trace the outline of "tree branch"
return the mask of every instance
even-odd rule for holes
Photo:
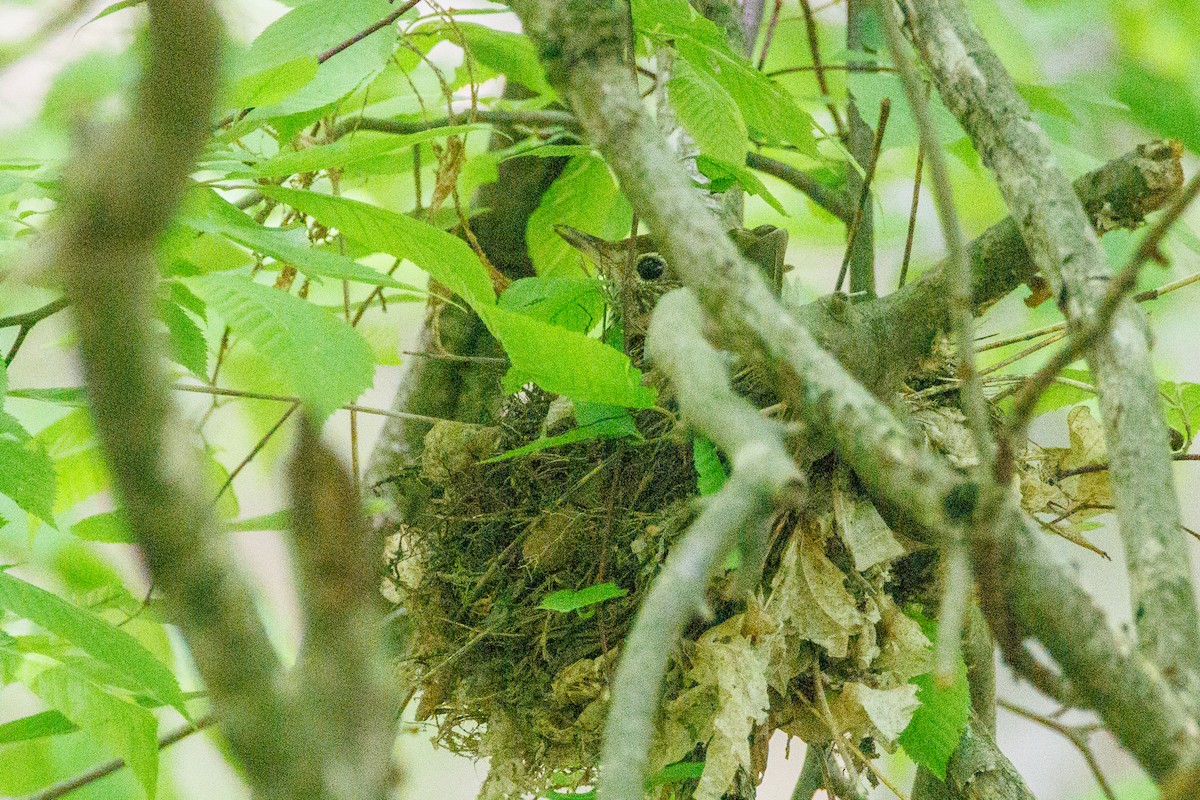
[[[324,736],[323,719],[306,726],[280,685],[281,667],[211,512],[212,504],[198,477],[204,473],[173,405],[152,314],[157,242],[186,190],[190,171],[207,133],[219,73],[220,21],[210,4],[189,0],[150,0],[149,53],[132,118],[121,128],[98,140],[94,151],[78,156],[66,174],[64,196],[50,241],[63,272],[68,299],[74,307],[91,408],[117,493],[156,584],[164,593],[172,619],[182,630],[207,688],[222,731],[257,795],[266,798],[340,798],[344,776],[331,777],[314,753],[345,743]]]
[[[1074,190],[1090,221],[1099,235],[1118,228],[1133,229],[1141,225],[1147,215],[1163,207],[1178,191],[1183,182],[1180,147],[1174,142],[1156,141],[1141,146],[1074,181]],[[943,261],[894,293],[860,308],[878,330],[886,331],[890,356],[910,365],[928,353],[938,333],[948,329],[948,304],[947,263]],[[1010,216],[992,226],[968,245],[972,276],[972,303],[978,314],[1037,275],[1040,267],[1034,263],[1022,239],[1014,218]]]
[[[1093,343],[1087,358],[1096,380],[1111,466],[1110,474],[1128,565],[1139,645],[1182,692],[1193,713],[1200,711],[1200,624],[1174,485],[1167,428],[1151,363],[1145,321],[1132,302],[1125,300],[1114,310],[1110,332]],[[1031,112],[997,57],[974,27],[959,0],[902,2],[911,38],[931,70],[944,102],[970,135],[985,164],[991,168],[1034,261],[1050,281],[1072,332],[1083,332],[1100,307],[1111,276],[1106,260],[1082,207],[1051,154],[1045,134],[1031,122]]]
[[[260,788],[274,784],[271,774],[287,757],[283,704],[275,684],[279,665],[246,587],[237,579],[197,477],[201,471],[170,402],[167,380],[156,350],[157,338],[150,326],[155,243],[181,198],[192,163],[204,139],[217,80],[219,21],[209,4],[179,0],[151,0],[150,7],[150,53],[133,118],[93,153],[79,157],[69,172],[55,243],[67,286],[67,298],[74,304],[92,411],[118,493],[149,566],[187,640],[212,697],[222,730],[246,768],[252,784]]]
[[[734,467],[730,480],[716,495],[679,543],[673,546],[661,573],[655,578],[627,639],[614,681],[604,738],[598,797],[641,800],[663,678],[672,652],[690,619],[702,608],[709,579],[741,535],[766,536],[765,526],[779,501],[800,482],[800,475],[786,449],[781,424],[761,416],[748,402],[733,391],[726,361],[702,337],[703,314],[694,296],[687,289],[672,291],[659,300],[646,339],[648,356],[672,379],[685,417],[729,455]]]
[[[297,662],[299,728],[316,733],[313,750],[321,772],[338,784],[331,794],[341,800],[386,800],[396,784],[391,754],[395,738],[394,721],[398,713],[396,691],[389,691],[388,668],[380,634],[385,611],[380,593],[382,538],[369,535],[354,481],[335,455],[319,441],[319,431],[306,418],[302,423],[291,467],[292,538],[300,584],[305,633]]]
[[[618,5],[527,0],[512,3],[563,95],[569,99],[588,134],[613,167],[636,212],[645,220],[666,258],[677,267],[685,285],[695,291],[706,314],[732,348],[752,362],[777,364],[782,370],[783,393],[815,434],[833,440],[893,529],[928,543],[946,542],[959,524],[985,527],[1007,575],[1006,600],[1022,635],[1036,637],[1061,665],[1084,702],[1100,711],[1106,722],[1154,776],[1162,779],[1200,750],[1195,726],[1158,672],[1119,640],[1088,596],[1064,574],[1046,550],[1041,532],[1007,499],[990,519],[975,516],[975,490],[940,458],[915,445],[906,426],[813,341],[804,327],[781,307],[756,269],[741,258],[710,212],[695,197],[687,177],[673,160],[648,116],[621,60],[623,49]],[[842,313],[836,306],[827,306],[827,314]]]

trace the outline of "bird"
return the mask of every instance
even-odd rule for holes
[[[631,238],[611,242],[563,223],[554,228],[560,236],[592,262],[608,293],[610,307],[618,314],[615,323],[620,325],[625,352],[637,361],[641,361],[641,349],[654,306],[663,294],[681,285],[679,276],[659,251],[652,236],[643,234],[632,241],[634,271],[627,275],[630,260]],[[777,296],[781,293],[783,273],[789,268],[784,265],[788,231],[768,224],[752,229],[734,229],[728,233],[743,256],[760,268]]]

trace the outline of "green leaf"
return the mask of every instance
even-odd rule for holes
[[[223,236],[254,251],[270,257],[281,263],[293,265],[306,275],[326,277],[407,290],[420,294],[425,294],[413,286],[399,282],[387,275],[339,254],[315,248],[281,229],[262,226],[210,189],[201,189],[192,193],[179,219],[182,224],[199,232]]]
[[[564,224],[605,239],[619,239],[629,235],[632,209],[603,159],[593,154],[574,157],[560,175],[543,194],[538,207],[529,218],[526,229],[526,236],[530,257],[538,276],[579,278],[585,276],[579,253],[556,232],[556,226]]]
[[[63,387],[61,388],[37,388],[15,389],[8,392],[9,396],[57,404],[69,407],[85,408],[87,404],[86,391],[83,387]]]
[[[699,779],[703,773],[705,762],[680,761],[664,767],[656,774],[647,780],[647,789],[664,784],[681,782],[687,780]]]
[[[714,444],[710,439],[702,434],[697,433],[693,438],[693,461],[697,476],[697,484],[699,495],[704,496],[715,494],[722,488],[727,478],[727,472]]]
[[[568,589],[557,591],[546,596],[538,606],[543,609],[566,613],[583,609],[609,600],[627,595],[628,591],[611,582],[596,584],[577,591]]]
[[[167,327],[168,337],[168,351],[172,360],[184,367],[196,377],[207,383],[207,368],[208,356],[207,343],[204,333],[199,326],[178,304],[171,302],[161,302],[158,306],[159,315]]]
[[[440,138],[487,128],[481,124],[440,127],[405,135],[386,134],[364,131],[348,134],[332,143],[307,147],[299,150],[284,150],[271,157],[252,166],[248,172],[256,177],[281,177],[333,168],[339,168],[408,148],[414,145]]]
[[[548,392],[566,396],[576,401],[585,401],[632,408],[644,408],[653,406],[656,395],[653,389],[643,386],[641,372],[632,366],[628,356],[596,339],[494,306],[476,309],[491,333],[500,341],[509,357],[512,367],[504,385],[511,388],[532,380]]]
[[[960,656],[957,663],[953,682],[948,686],[940,686],[931,672],[918,676],[911,681],[918,687],[917,697],[921,704],[914,713],[910,722],[898,739],[899,743],[913,760],[944,780],[948,760],[957,747],[970,713],[970,697],[965,664]],[[908,613],[919,623],[926,638],[936,643],[937,623],[918,613]]]
[[[99,741],[107,745],[123,758],[150,799],[156,792],[158,772],[157,720],[151,712],[137,704],[107,693],[63,665],[40,672],[31,682],[30,688],[45,702]]]
[[[312,55],[303,55],[289,61],[243,76],[236,81],[229,102],[233,107],[250,108],[258,106],[268,106],[283,102],[291,95],[310,83],[316,75],[318,68],[317,59]]]
[[[1154,70],[1148,65],[1127,58],[1122,64],[1116,91],[1117,99],[1129,106],[1136,121],[1166,137],[1178,139],[1193,153],[1200,153],[1200,89],[1196,85],[1196,81],[1165,72]]]
[[[419,220],[358,201],[324,194],[272,186],[262,186],[260,192],[315,218],[325,225],[338,230],[347,237],[372,250],[407,259],[471,304],[495,304],[495,294],[489,274],[469,245],[457,237]]]
[[[29,435],[16,419],[0,410],[0,492],[13,500],[22,509],[42,519],[53,527],[55,523],[53,510],[56,486],[56,477],[54,467],[41,442]],[[12,392],[13,396],[19,396],[18,392]]]
[[[782,204],[769,190],[753,171],[740,164],[725,162],[703,155],[697,158],[697,169],[711,181],[710,189],[716,192],[724,191],[733,183],[740,185],[748,194],[760,197],[773,209],[783,216],[790,216]]]
[[[602,438],[619,438],[638,435],[632,419],[625,409],[608,406],[596,406],[608,409],[611,415],[585,422],[580,420],[577,427],[555,436],[539,438],[523,446],[507,451],[480,463],[492,463],[521,457],[563,445]]]
[[[531,277],[519,279],[510,284],[500,297],[498,305],[502,308],[524,314],[547,323],[581,333],[588,333],[601,322],[606,302],[605,295],[598,281],[592,279]]]
[[[672,78],[667,83],[668,97],[683,127],[699,147],[702,153],[725,162],[742,163],[749,145],[746,125],[735,101],[721,84],[710,73],[696,69],[685,58],[674,61]]]
[[[239,64],[238,74],[250,76],[329,50],[387,16],[394,8],[385,0],[358,0],[348,3],[343,0],[313,0],[297,7],[268,26],[252,43]],[[397,27],[389,25],[331,57],[319,66],[311,80],[273,105],[256,109],[250,117],[258,119],[294,114],[320,108],[338,100],[379,73],[387,63],[397,37]]]
[[[282,531],[290,529],[291,523],[290,511],[286,509],[228,523],[226,529],[233,532],[278,530]]]
[[[891,105],[886,133],[886,142],[889,147],[916,146],[919,140],[919,133],[914,116],[905,94],[902,81],[894,74],[879,71],[869,72],[848,72],[849,84],[862,115],[874,124],[883,98],[888,98]],[[929,107],[937,139],[945,145],[962,139],[965,135],[954,116],[946,109],[937,93],[933,92],[929,99]]]
[[[466,41],[467,49],[476,60],[499,73],[504,74],[507,79],[523,85],[538,95],[554,95],[535,47],[527,36],[469,23],[457,23],[455,27]],[[450,31],[444,38],[458,44],[458,38]]]
[[[71,526],[71,533],[77,537],[84,540],[111,543],[132,543],[134,539],[124,512],[119,510],[114,510],[89,516],[77,522]]]
[[[116,671],[132,684],[162,703],[170,705],[188,717],[183,697],[172,671],[160,662],[134,637],[85,610],[77,607],[49,592],[4,572],[0,572],[0,607],[34,623],[79,648]]]
[[[240,276],[225,274],[213,274],[186,279],[187,285],[224,318],[234,334],[252,346],[278,373],[289,393],[297,395],[321,421],[339,407],[354,400],[372,383],[374,372],[373,357],[368,343],[345,321],[299,298]]]
[[[79,729],[57,710],[48,710],[8,722],[0,725],[0,745],[9,743],[65,734]]]
[[[715,28],[707,19],[697,19],[689,34],[676,43],[681,56],[695,68],[712,76],[735,101],[748,129],[770,145],[789,143],[814,158],[819,155],[814,134],[815,123],[810,114],[800,108],[790,94],[730,50],[721,37],[712,35]]]
[[[1039,399],[1034,408],[1032,415],[1036,417],[1062,407],[1074,405],[1095,397],[1095,392],[1086,390],[1075,386],[1055,382]],[[1062,371],[1062,376],[1087,384],[1091,384],[1093,380],[1090,372],[1084,370],[1066,369]]]

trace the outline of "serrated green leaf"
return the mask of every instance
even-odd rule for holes
[[[144,3],[147,0],[120,0],[106,7],[88,21],[89,24],[124,9],[135,7]]]
[[[262,193],[317,219],[325,225],[338,230],[345,236],[372,250],[407,259],[471,304],[495,304],[495,294],[490,276],[468,244],[454,236],[419,220],[358,201],[314,192],[263,186]]]
[[[603,438],[619,438],[638,435],[632,419],[624,408],[602,406],[610,410],[610,416],[579,422],[577,427],[555,436],[539,438],[525,445],[485,460],[480,463],[492,463],[530,455],[548,449],[569,444]]]
[[[607,582],[590,586],[580,590],[571,590],[567,589],[554,592],[546,596],[538,606],[543,609],[566,613],[583,609],[609,600],[627,595],[628,591],[611,582]]]
[[[111,543],[132,543],[134,539],[124,512],[119,510],[114,510],[89,516],[77,522],[71,526],[71,533],[77,537],[84,540]]]
[[[153,798],[156,792],[158,772],[157,720],[150,711],[134,703],[107,693],[63,665],[40,672],[30,683],[30,688],[45,702],[99,741],[107,745],[123,758],[149,798]]]
[[[53,509],[55,500],[56,478],[54,466],[40,441],[29,435],[16,419],[0,410],[0,493],[9,497],[21,508],[45,521],[53,527],[55,523]]]
[[[672,76],[666,85],[670,102],[684,128],[704,154],[722,161],[738,164],[744,160],[748,145],[747,129],[736,102],[719,82],[709,72],[696,69],[685,58],[674,62]]]
[[[280,229],[263,226],[207,188],[193,191],[179,218],[180,223],[198,232],[221,236],[282,263],[292,265],[306,275],[332,278],[400,289],[424,295],[417,287],[402,283],[381,272],[339,254],[315,248]]]
[[[714,443],[707,437],[698,433],[693,438],[693,461],[697,476],[697,484],[699,495],[704,496],[714,494],[722,488],[727,478],[727,471],[720,458]]]
[[[0,744],[5,744],[45,737],[60,735],[78,730],[77,726],[56,710],[48,710],[0,724]]]
[[[487,125],[474,124],[441,127],[404,135],[385,134],[365,131],[348,134],[332,143],[307,147],[299,150],[285,150],[250,167],[249,173],[256,177],[279,177],[334,168],[340,168],[439,138],[485,129]]]
[[[358,0],[349,4],[343,0],[313,0],[297,7],[268,26],[251,44],[238,65],[239,75],[253,75],[307,57],[326,52],[387,16],[394,8],[385,0]],[[319,66],[313,78],[300,88],[269,107],[259,107],[250,115],[253,120],[294,114],[320,108],[338,100],[382,71],[390,56],[398,34],[395,25],[389,25],[331,57]]]
[[[491,333],[501,342],[512,364],[511,372],[523,383],[533,381],[547,391],[577,400],[633,408],[652,407],[656,396],[654,390],[642,385],[642,376],[625,354],[593,338],[513,312],[492,306],[476,309]]]
[[[289,61],[243,76],[235,82],[229,102],[233,107],[250,108],[258,106],[268,106],[283,102],[291,95],[312,81],[318,71],[318,64],[315,56],[310,54],[300,56]]]
[[[819,155],[814,134],[815,123],[811,115],[799,107],[793,98],[782,88],[731,51],[721,38],[714,37],[710,29],[716,29],[710,21],[700,18],[695,21],[688,36],[675,41],[680,55],[699,71],[708,73],[723,87],[734,100],[748,129],[770,145],[786,142],[814,158]]]
[[[39,587],[0,571],[0,607],[36,624],[82,650],[126,678],[130,683],[162,703],[171,705],[183,714],[188,715],[178,684],[170,669],[161,663],[136,639],[121,629]]]
[[[540,59],[532,42],[527,36],[470,23],[457,23],[454,27],[462,36],[471,55],[481,63],[502,74],[508,79],[524,86],[539,95],[554,96],[554,91],[548,81]],[[451,33],[446,40],[458,43],[458,38]]]
[[[52,403],[75,408],[85,408],[87,404],[86,391],[83,387],[63,387],[61,388],[39,388],[15,389],[8,392],[9,396]]]
[[[632,209],[616,182],[604,160],[592,154],[573,157],[561,174],[543,194],[538,207],[530,216],[526,228],[526,237],[531,260],[538,275],[544,277],[580,278],[586,275],[578,252],[557,233],[556,226],[564,224],[605,239],[619,239],[629,234]]]
[[[953,682],[948,686],[939,685],[932,672],[915,677],[911,682],[918,687],[917,698],[921,704],[914,713],[910,722],[898,739],[899,743],[913,760],[944,780],[949,758],[958,745],[970,714],[970,697],[965,664],[960,656],[957,663]],[[906,612],[920,624],[924,634],[932,643],[936,643],[937,622],[915,612]]]
[[[777,212],[783,216],[790,216],[782,204],[769,190],[753,171],[740,164],[725,162],[702,155],[697,160],[697,167],[712,183],[712,191],[724,191],[726,187],[722,183],[738,183],[748,194],[760,197]]]
[[[604,293],[598,281],[592,279],[531,277],[519,279],[511,283],[498,299],[499,306],[563,328],[581,333],[588,333],[601,321],[606,301]]]
[[[290,511],[286,509],[228,523],[225,529],[236,532],[280,530],[288,530],[291,525]]]
[[[290,393],[300,398],[319,420],[323,420],[337,408],[352,401],[371,385],[374,373],[373,357],[369,345],[349,324],[301,299],[244,277],[226,274],[214,274],[186,279],[187,285],[224,318],[233,333],[248,344],[274,368]]]
[[[167,327],[168,337],[168,351],[172,360],[184,367],[193,375],[203,381],[207,381],[207,363],[208,359],[207,342],[203,332],[194,320],[178,305],[172,302],[161,302],[158,307],[159,315]]]

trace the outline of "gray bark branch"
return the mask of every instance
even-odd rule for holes
[[[1049,141],[1037,125],[1003,65],[972,24],[960,0],[902,1],[908,33],[930,70],[945,103],[971,137],[985,164],[992,170],[1031,255],[1051,284],[1072,333],[1083,332],[1102,302],[1111,274],[1104,254],[1076,196],[1050,152]],[[1200,623],[1174,483],[1167,428],[1151,363],[1145,319],[1128,299],[1114,313],[1109,334],[1096,340],[1088,350],[1088,362],[1094,374],[1104,423],[1113,490],[1128,566],[1139,647],[1159,666],[1172,684],[1184,692],[1193,712],[1200,711]]]

